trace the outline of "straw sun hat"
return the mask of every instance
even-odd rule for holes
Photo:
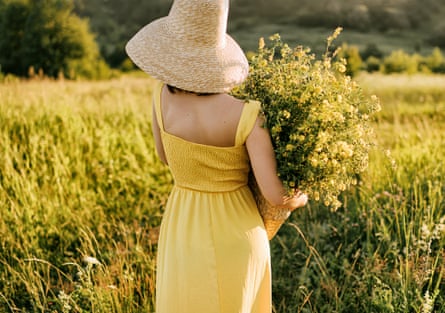
[[[195,92],[218,93],[230,91],[233,87],[242,83],[248,75],[248,63],[244,53],[235,40],[226,33],[229,4],[229,0],[175,0],[168,15],[152,22],[144,27],[126,44],[126,52],[136,65],[150,75],[173,86],[186,90]]]

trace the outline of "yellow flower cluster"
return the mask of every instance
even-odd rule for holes
[[[265,126],[269,129],[277,159],[279,176],[292,193],[293,188],[298,188],[309,194],[309,197],[335,209],[342,205],[338,199],[339,194],[356,183],[356,175],[366,169],[368,162],[368,153],[373,144],[372,130],[369,119],[380,109],[378,98],[374,96],[366,97],[356,82],[346,75],[346,60],[336,59],[326,52],[319,60],[307,48],[297,47],[292,49],[286,44],[282,42],[279,35],[275,35],[270,38],[271,42],[270,48],[262,38],[258,53],[250,61],[250,74],[246,82],[234,91],[234,95],[242,98],[258,100],[262,103],[262,109],[266,118]],[[339,35],[341,30],[337,29],[328,39],[328,45]]]

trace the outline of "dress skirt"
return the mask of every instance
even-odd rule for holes
[[[271,286],[270,249],[263,223],[249,188],[245,186],[229,192],[205,192],[174,186],[166,206],[161,228],[158,248],[157,289],[157,313],[271,313]]]

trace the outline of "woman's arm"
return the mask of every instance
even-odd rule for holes
[[[259,187],[264,197],[271,205],[283,208],[287,208],[291,211],[306,204],[307,200],[307,196],[301,193],[296,193],[293,197],[288,195],[282,183],[277,174],[277,170],[275,154],[268,130],[262,126],[264,122],[259,116],[252,131],[249,135],[246,141],[246,145],[251,163],[252,168]]]
[[[154,102],[153,101],[152,118],[152,131],[155,143],[156,150],[159,157],[163,163],[168,164],[165,154],[165,153],[161,138],[159,126],[156,113],[155,106]]]

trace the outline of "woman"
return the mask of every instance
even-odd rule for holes
[[[306,204],[307,196],[299,194],[294,197],[285,197],[285,190],[277,175],[273,149],[268,132],[263,127],[258,102],[244,102],[227,94],[233,87],[243,82],[248,73],[248,63],[240,47],[226,32],[228,12],[228,0],[175,0],[168,15],[145,26],[127,43],[127,53],[139,68],[161,81],[153,92],[153,132],[159,157],[170,167],[175,183],[166,206],[161,228],[158,250],[156,313],[271,313],[271,288],[269,243],[265,229],[247,182],[249,170],[252,168],[262,193],[271,204],[292,211]]]

